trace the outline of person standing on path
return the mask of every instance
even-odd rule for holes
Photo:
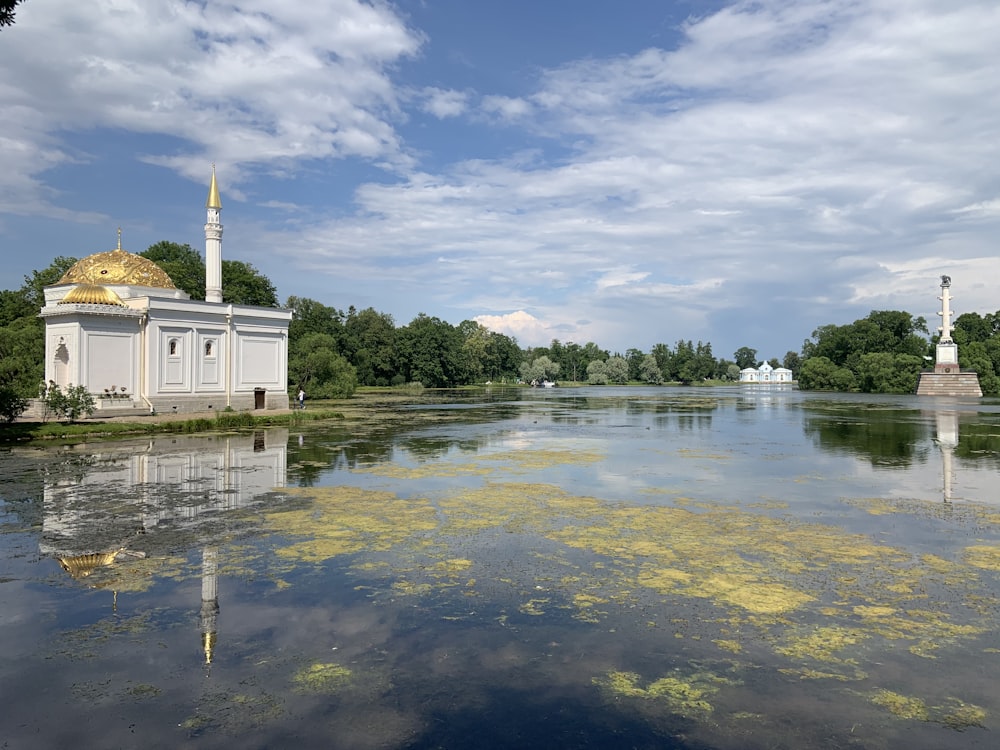
[[[299,388],[298,397],[299,409],[304,410],[305,393],[303,389]]]

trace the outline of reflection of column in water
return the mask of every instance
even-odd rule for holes
[[[217,549],[213,547],[205,547],[203,551],[202,568],[202,586],[200,619],[203,651],[206,665],[212,663],[217,634],[217,619],[219,608],[217,590]]]
[[[957,411],[938,411],[935,416],[936,422],[936,441],[942,453],[943,477],[943,498],[946,503],[950,503],[952,499],[953,481],[953,470],[952,463],[954,450],[958,443],[959,428]]]

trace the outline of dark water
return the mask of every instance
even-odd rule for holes
[[[1000,602],[1000,407],[992,402],[803,394],[786,390],[604,388],[436,395],[386,418],[229,436],[171,437],[55,448],[17,447],[0,455],[0,748],[177,748],[972,748],[997,746],[1000,721],[998,606]]]

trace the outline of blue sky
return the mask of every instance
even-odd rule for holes
[[[452,322],[475,318],[527,346],[592,341],[615,352],[685,339],[709,341],[720,358],[748,345],[767,358],[797,349],[818,325],[849,322],[875,309],[905,309],[937,326],[939,276],[952,275],[956,312],[1000,310],[1000,54],[1000,6],[993,0],[761,0],[749,1],[438,0],[197,3],[163,0],[27,0],[1,34],[0,133],[0,288],[18,288],[24,276],[62,254],[80,257],[112,248],[120,225],[125,248],[137,252],[164,238],[203,249],[204,202],[214,161],[223,198],[223,257],[251,262],[277,285],[280,297],[305,296],[342,309],[373,307],[404,325],[421,312]]]

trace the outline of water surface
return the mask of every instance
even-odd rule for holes
[[[83,747],[518,748],[967,748],[995,746],[1000,703],[994,676],[1000,661],[996,622],[1000,591],[1000,410],[993,402],[804,394],[789,389],[554,389],[429,395],[395,415],[226,436],[180,437],[8,449],[0,455],[0,738],[8,748]]]

